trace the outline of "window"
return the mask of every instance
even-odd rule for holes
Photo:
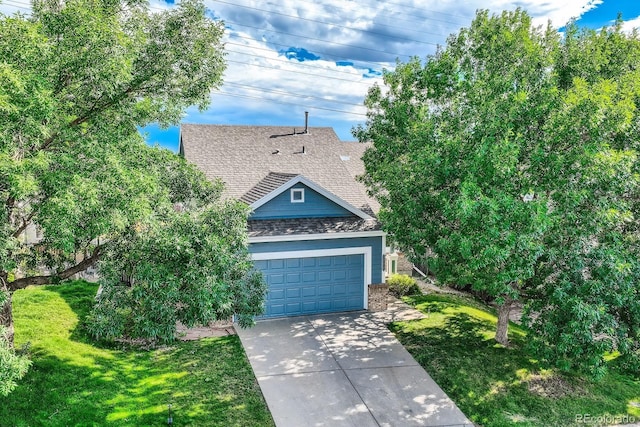
[[[291,203],[304,203],[304,189],[300,188],[295,188],[297,189],[291,189]]]

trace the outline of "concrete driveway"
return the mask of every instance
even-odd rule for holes
[[[405,349],[375,315],[367,312],[356,312],[320,316],[300,317],[261,321],[253,328],[237,330],[277,427],[324,426],[469,426],[473,425]]]

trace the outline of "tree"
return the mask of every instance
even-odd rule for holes
[[[637,32],[624,34],[619,19],[613,26],[600,31],[580,30],[573,24],[567,26],[564,42],[554,56],[557,84],[562,100],[548,117],[543,133],[541,153],[533,167],[540,176],[540,185],[552,193],[553,221],[545,239],[545,256],[540,259],[528,312],[539,314],[526,319],[534,333],[530,343],[543,359],[551,360],[564,369],[575,367],[588,368],[596,378],[606,371],[603,355],[615,351],[620,352],[619,363],[633,372],[640,370],[640,260],[638,211],[640,206],[639,118],[638,109],[640,89],[640,39]]]
[[[530,197],[534,192],[532,177],[523,168],[533,153],[536,140],[530,136],[538,132],[536,115],[549,109],[553,88],[551,76],[541,70],[551,65],[549,54],[558,43],[558,36],[550,29],[544,32],[531,28],[530,18],[522,10],[496,17],[480,11],[470,28],[449,39],[447,49],[440,50],[423,64],[416,58],[385,74],[386,92],[375,86],[365,100],[369,110],[367,127],[355,130],[360,141],[372,140],[375,146],[363,155],[366,168],[365,182],[381,202],[380,219],[400,245],[421,254],[429,247],[436,253],[435,270],[442,281],[468,284],[491,295],[499,303],[499,317],[496,339],[506,346],[508,318],[512,302],[518,299],[522,285],[533,276],[534,267],[542,252],[542,238],[548,223],[546,197]]]
[[[523,10],[493,15],[480,10],[470,27],[449,38],[446,46],[422,62],[417,57],[384,74],[385,88],[373,87],[364,101],[369,111],[366,125],[353,130],[358,140],[374,142],[364,155],[365,169],[364,182],[381,203],[380,220],[401,246],[419,256],[432,249],[434,270],[441,281],[468,285],[493,297],[498,306],[497,341],[506,345],[510,302],[524,297],[540,315],[529,322],[535,332],[534,347],[543,358],[557,362],[564,368],[601,366],[604,350],[634,348],[637,355],[638,333],[611,338],[602,346],[602,335],[610,336],[614,324],[637,331],[638,290],[637,223],[633,219],[638,206],[637,116],[638,74],[638,34],[624,35],[619,25],[596,34],[578,32],[570,24],[568,36],[562,39],[552,28],[535,28]],[[578,302],[608,316],[603,324],[593,324],[593,311],[568,323],[566,313],[574,313]],[[598,276],[598,289],[608,288],[607,296],[580,282]],[[623,63],[609,62],[609,50],[626,57]],[[580,351],[563,341],[567,335],[582,346]],[[629,314],[620,312],[622,301],[630,304]],[[565,299],[559,288],[575,299]],[[598,357],[584,358],[585,351]]]
[[[206,18],[204,5],[197,0],[185,0],[170,11],[151,13],[145,1],[81,0],[36,0],[31,17],[0,17],[0,203],[3,208],[0,225],[0,285],[6,297],[0,316],[1,324],[7,326],[7,341],[12,344],[11,292],[28,286],[60,282],[104,258],[106,265],[115,265],[118,257],[126,258],[128,247],[145,238],[169,236],[181,239],[177,230],[167,229],[179,221],[203,225],[228,218],[232,225],[247,217],[244,208],[221,200],[219,185],[207,184],[202,174],[184,164],[184,160],[145,145],[137,129],[153,121],[165,125],[178,123],[184,110],[192,104],[204,109],[210,101],[210,89],[218,86],[225,67],[222,42],[223,24]],[[246,249],[241,248],[245,232],[235,226],[220,237],[219,246],[206,252],[219,254],[214,265],[226,265],[227,256],[240,264],[220,281],[249,277]],[[256,298],[245,304],[233,284],[214,289],[233,295],[229,301],[245,317],[260,310]],[[225,310],[190,317],[202,321],[229,311]],[[247,286],[259,295],[261,287],[255,280],[246,280]],[[194,310],[207,310],[202,299],[193,298]],[[171,209],[177,201],[188,208],[179,214]],[[27,240],[29,229],[37,229],[40,238]],[[181,187],[167,180],[167,176],[180,177]],[[183,238],[187,241],[201,237],[192,233]],[[160,262],[162,258],[149,258],[139,262]],[[183,271],[186,278],[191,272],[186,264]]]
[[[152,153],[147,157],[150,164],[158,165],[161,187],[170,189],[171,198],[154,210],[152,218],[141,220],[132,228],[114,237],[105,248],[99,263],[102,288],[88,322],[90,333],[97,338],[110,340],[123,337],[170,341],[174,339],[178,321],[190,327],[197,324],[207,324],[213,320],[228,319],[235,314],[241,326],[249,326],[253,321],[253,316],[261,313],[266,286],[260,274],[253,269],[247,248],[246,221],[249,211],[248,205],[232,200],[220,203],[221,183],[214,185],[202,178],[195,168],[169,152],[148,148]]]

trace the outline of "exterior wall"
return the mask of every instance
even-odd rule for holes
[[[398,253],[398,257],[397,272],[399,274],[403,274],[412,275],[413,271],[413,265],[405,255],[401,253]]]
[[[273,252],[284,252],[351,248],[366,247],[371,247],[371,283],[379,283],[383,282],[383,258],[384,250],[382,237],[364,237],[349,239],[345,238],[341,239],[314,240],[310,241],[300,240],[302,241],[276,242],[252,243],[249,246],[249,251],[254,254]],[[370,284],[365,282],[365,286]]]
[[[304,189],[304,202],[291,203],[291,189],[288,189],[253,212],[250,219],[254,220],[259,219],[296,218],[340,217],[352,216],[352,213],[300,182],[290,188],[295,189]]]

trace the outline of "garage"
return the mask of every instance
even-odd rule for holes
[[[365,308],[366,253],[350,253],[322,256],[311,256],[322,251],[310,251],[305,255],[304,251],[285,254],[262,254],[254,258],[254,266],[262,272],[268,286],[268,292],[265,302],[265,318],[360,310]]]

